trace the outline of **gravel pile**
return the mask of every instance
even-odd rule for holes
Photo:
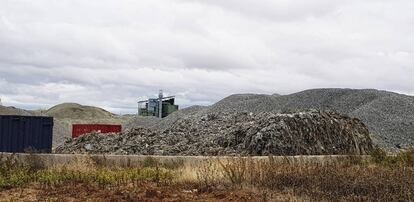
[[[218,113],[251,112],[255,113],[268,112],[281,113],[298,112],[311,109],[320,110],[334,111],[348,115],[362,120],[368,127],[376,144],[386,149],[392,150],[414,146],[414,97],[390,92],[371,89],[365,89],[361,90],[353,89],[312,89],[288,95],[281,95],[275,94],[271,95],[241,94],[232,95],[224,99],[209,107],[205,107],[201,109],[193,110],[192,114],[204,115]],[[163,130],[170,127],[180,119],[188,115],[184,114],[179,114],[179,111],[155,123],[154,121],[150,127],[145,124],[132,124],[127,128],[140,127]]]
[[[414,97],[390,92],[370,89],[359,90],[353,89],[315,89],[282,96],[276,95],[258,95],[254,96],[250,94],[244,95],[233,95],[226,98],[209,108],[205,113],[216,113],[222,111],[230,112],[234,111],[263,112],[267,111],[280,112],[296,112],[310,109],[336,111],[362,120],[368,127],[373,136],[376,144],[386,149],[394,150],[395,149],[406,148],[414,146]]]
[[[162,131],[138,128],[116,134],[107,135],[94,133],[70,140],[56,149],[55,153],[124,154],[163,155],[236,155],[240,154],[253,155],[296,155],[351,154],[365,154],[370,152],[373,148],[367,127],[360,121],[332,112],[310,111],[306,112],[288,114],[266,113],[215,113],[205,114],[197,113],[180,118],[170,127]]]

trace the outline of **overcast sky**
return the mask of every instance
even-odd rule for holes
[[[155,96],[160,88],[170,95],[177,95],[177,102],[182,106],[211,104],[228,95],[235,93],[274,93],[287,94],[306,89],[327,87],[372,88],[394,91],[414,95],[414,0],[408,0],[260,0],[187,0],[138,0],[0,0],[0,96],[4,104],[27,108],[46,108],[62,102],[72,102],[103,107],[115,113],[135,112],[136,100]]]

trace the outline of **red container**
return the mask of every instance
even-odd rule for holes
[[[99,124],[73,124],[72,131],[72,138],[76,138],[80,136],[84,135],[88,133],[94,132],[107,133],[116,133],[121,132],[122,128],[122,126],[121,125],[117,125]]]

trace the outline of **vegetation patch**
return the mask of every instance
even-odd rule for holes
[[[8,200],[25,200],[32,199],[45,201],[72,200],[84,201],[89,198],[94,197],[100,201],[129,201],[162,200],[166,199],[180,201],[184,200],[223,201],[233,200],[262,201],[273,199],[283,200],[370,201],[392,201],[396,199],[403,201],[410,201],[414,199],[414,165],[412,161],[413,149],[393,156],[384,156],[382,151],[378,150],[369,158],[364,158],[357,156],[350,156],[339,161],[315,162],[308,162],[303,160],[287,158],[281,160],[271,156],[261,159],[254,159],[247,157],[237,157],[225,159],[215,158],[210,158],[189,167],[184,166],[180,163],[161,162],[155,158],[148,158],[142,161],[142,166],[125,168],[110,168],[97,166],[92,159],[79,159],[69,165],[57,165],[51,168],[43,168],[19,165],[11,157],[3,161],[0,165],[0,197],[4,197]]]

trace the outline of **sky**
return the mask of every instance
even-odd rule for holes
[[[373,88],[414,95],[414,1],[410,0],[260,0],[138,0],[0,0],[0,97],[4,105],[15,106],[28,109],[44,109],[63,102],[71,102],[102,107],[115,113],[132,113],[136,111],[136,101],[150,97],[156,97],[159,89],[163,89],[166,95],[177,95],[176,103],[183,107],[193,105],[209,105],[231,94],[242,93],[288,94],[311,88]]]

